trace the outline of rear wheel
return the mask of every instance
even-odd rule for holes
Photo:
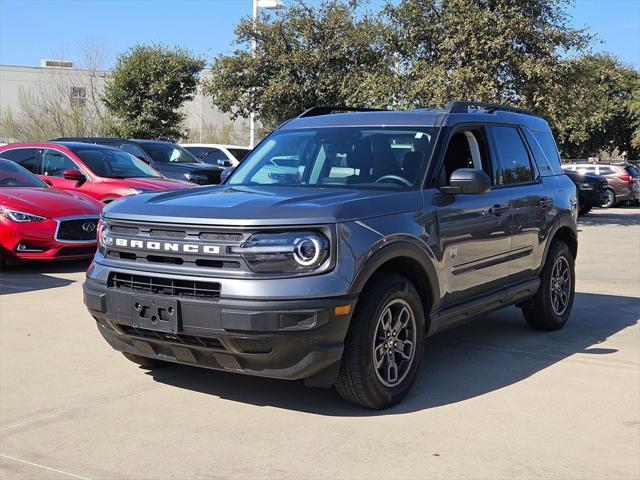
[[[391,406],[400,401],[409,391],[414,383],[423,354],[425,333],[424,313],[419,295],[411,283],[404,277],[394,274],[382,273],[376,275],[361,296],[361,300],[355,312],[345,344],[345,349],[335,389],[348,402],[372,409],[383,409]]]
[[[149,369],[160,368],[165,367],[171,365],[171,363],[160,360],[137,355],[126,352],[121,352],[123,356],[132,362],[137,364],[144,368]]]
[[[602,207],[605,208],[610,208],[615,206],[616,202],[616,198],[615,193],[612,189],[608,188],[604,192],[603,196]]]
[[[546,262],[541,275],[541,284],[536,296],[522,305],[522,309],[527,323],[536,330],[557,330],[563,327],[569,318],[574,300],[575,289],[574,259],[567,244],[561,240],[554,240],[549,249]]]

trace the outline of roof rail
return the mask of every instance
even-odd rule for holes
[[[326,115],[334,113],[353,112],[359,112],[382,111],[388,111],[383,109],[368,108],[348,107],[320,106],[322,107],[312,107],[306,110],[296,118],[302,118],[318,116]]]
[[[449,113],[467,113],[470,107],[477,109],[483,109],[487,111],[487,113],[492,113],[495,111],[504,111],[535,116],[535,114],[529,110],[500,104],[483,102],[467,101],[450,101],[444,109]]]

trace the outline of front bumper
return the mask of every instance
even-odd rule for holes
[[[355,298],[347,296],[297,300],[261,300],[220,298],[207,300],[160,295],[145,295],[141,297],[151,302],[172,302],[179,314],[176,331],[159,331],[153,328],[142,328],[135,312],[135,303],[141,298],[139,293],[118,290],[91,278],[91,267],[83,287],[85,304],[96,321],[101,334],[115,350],[173,362],[260,376],[293,380],[307,378],[336,367],[342,356],[343,346],[351,315],[335,315],[335,307],[346,305],[355,306]]]
[[[30,222],[20,223],[5,221],[0,221],[0,244],[7,253],[16,258],[26,260],[55,260],[91,258],[95,253],[97,246],[96,241],[62,241],[56,240],[55,235],[57,223],[52,219],[48,219],[42,222]]]

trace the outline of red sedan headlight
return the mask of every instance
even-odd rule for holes
[[[24,212],[8,209],[5,207],[0,207],[0,216],[4,217],[14,222],[20,223],[31,222],[41,222],[47,219],[44,217]]]

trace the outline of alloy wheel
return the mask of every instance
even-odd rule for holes
[[[388,387],[393,387],[401,383],[409,373],[415,356],[416,334],[416,322],[414,312],[408,303],[401,299],[394,299],[386,305],[377,321],[373,343],[373,355],[374,369],[379,382]]]
[[[550,288],[551,303],[554,313],[559,316],[564,314],[569,304],[571,292],[571,272],[569,264],[566,258],[561,255],[554,264],[551,276],[551,290]]]

